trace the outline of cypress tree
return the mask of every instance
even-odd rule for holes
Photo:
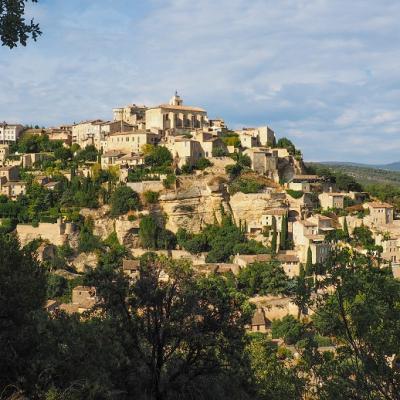
[[[347,221],[346,217],[344,217],[343,230],[347,241],[350,237],[350,234],[349,233]]]
[[[276,220],[275,216],[272,216],[272,231],[271,248],[271,252],[274,256],[276,254],[277,250],[277,235]]]
[[[288,229],[288,222],[287,217],[285,214],[282,218],[281,224],[280,243],[280,249],[282,250],[286,250],[287,248]]]
[[[305,269],[305,273],[307,277],[313,276],[312,275],[312,268],[313,270],[312,261],[312,252],[310,247],[309,246],[307,253],[306,265]]]

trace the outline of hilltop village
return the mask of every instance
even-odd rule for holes
[[[390,265],[396,277],[400,254],[400,220],[396,219],[393,206],[373,198],[353,184],[342,186],[331,177],[313,174],[305,166],[301,153],[289,139],[277,136],[270,126],[247,127],[232,131],[222,119],[210,119],[206,110],[186,104],[176,92],[168,103],[150,107],[135,104],[113,109],[111,122],[95,119],[54,128],[26,127],[18,124],[0,123],[0,203],[1,233],[16,232],[22,246],[33,248],[39,260],[48,268],[53,289],[48,295],[47,308],[50,313],[59,310],[72,314],[89,310],[97,303],[96,287],[82,285],[82,277],[88,270],[96,268],[104,248],[121,250],[121,271],[133,282],[139,274],[140,259],[145,253],[152,252],[177,260],[188,260],[199,274],[232,274],[246,279],[244,270],[251,265],[273,265],[290,280],[305,274],[315,275],[315,266],[322,265],[329,257],[333,244],[375,257],[382,266]],[[313,312],[302,308],[283,290],[272,289],[267,287],[248,292],[256,308],[248,330],[268,332],[273,321],[288,315],[296,316]],[[165,270],[159,279],[168,279]]]

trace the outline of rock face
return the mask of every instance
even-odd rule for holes
[[[278,164],[278,168],[280,179],[285,180],[283,181],[288,181],[292,179],[294,175],[304,174],[306,170],[304,164],[302,160],[297,160],[292,156],[288,156],[290,157],[280,158]]]
[[[239,192],[231,196],[229,204],[236,224],[239,224],[239,221],[250,223],[259,221],[264,211],[268,210],[268,209],[281,207],[284,205],[286,197],[284,193],[258,193],[246,194]]]
[[[97,255],[94,253],[81,253],[72,261],[72,265],[76,268],[77,272],[81,272],[80,273],[84,272],[86,268],[96,268],[98,260]]]
[[[222,205],[226,210],[228,206],[221,193],[199,194],[195,196],[183,197],[186,195],[174,196],[176,197],[171,196],[160,199],[160,205],[163,212],[167,215],[166,228],[176,233],[180,227],[194,233],[198,232],[208,224],[212,224],[215,220],[216,217],[219,221],[221,217],[220,212]]]

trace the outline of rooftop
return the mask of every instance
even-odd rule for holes
[[[190,106],[176,105],[165,104],[161,104],[161,105],[154,107],[149,108],[151,109],[155,109],[159,108],[175,110],[184,111],[204,112],[205,114],[206,110],[202,109],[202,108]]]
[[[366,203],[367,206],[373,208],[395,208],[390,204],[389,203],[374,201],[376,202],[370,202]]]

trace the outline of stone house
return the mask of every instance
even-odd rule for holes
[[[248,155],[251,161],[251,168],[256,172],[262,175],[264,175],[277,182],[279,181],[278,168],[278,158],[273,155],[269,149],[260,147],[255,147],[257,148],[245,149],[244,154]]]
[[[131,125],[136,126],[140,124],[145,124],[145,115],[147,108],[146,106],[142,105],[131,104],[123,107],[115,108],[112,110],[113,114],[113,121],[123,121]]]
[[[102,147],[105,152],[112,151],[121,151],[127,154],[132,152],[137,154],[141,152],[144,145],[149,144],[155,145],[159,142],[160,138],[159,134],[154,133],[144,130],[133,130],[135,131],[122,132],[118,132],[109,134],[102,143]]]
[[[343,209],[344,207],[344,198],[345,198],[347,194],[343,193],[333,192],[326,192],[319,194],[318,198],[320,202],[321,207],[325,210],[330,209]]]
[[[363,204],[364,208],[369,210],[369,215],[364,218],[365,223],[370,226],[377,226],[389,224],[393,223],[394,217],[394,207],[390,204],[382,202],[374,201],[375,202],[370,202]]]
[[[259,332],[264,333],[271,328],[271,321],[266,318],[264,310],[262,307],[257,307],[257,308],[254,313],[249,327],[249,331],[254,332]]]
[[[329,244],[325,242],[325,231],[319,229],[319,223],[311,218],[306,220],[298,220],[293,223],[293,239],[300,262],[305,263],[307,260],[308,249],[311,249],[313,263],[320,263],[326,260],[329,254],[330,248]]]
[[[273,145],[275,140],[275,134],[273,130],[268,126],[263,126],[255,128],[244,128],[241,130],[235,132],[238,133],[241,143],[242,147],[248,148],[261,146],[262,147],[268,147]]]
[[[8,180],[6,181],[15,181],[19,179],[19,167],[17,166],[2,166],[4,167],[0,167],[0,177],[4,177]]]
[[[122,269],[124,274],[131,280],[135,280],[138,278],[140,269],[140,260],[132,260],[124,259],[123,262]]]
[[[6,196],[12,199],[16,199],[19,195],[22,195],[26,193],[26,186],[27,186],[26,182],[22,181],[9,181],[1,185],[1,193]]]
[[[0,123],[0,143],[5,144],[15,143],[18,139],[24,128],[21,124],[10,124],[3,122],[4,123]]]
[[[0,144],[0,163],[2,166],[5,162],[9,154],[9,145],[7,144]]]

